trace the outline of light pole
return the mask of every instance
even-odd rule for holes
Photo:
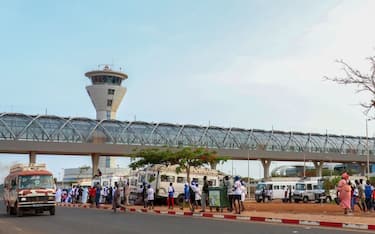
[[[367,167],[367,180],[369,177],[370,172],[369,157],[370,154],[369,149],[368,133],[368,121],[371,121],[371,119],[367,118],[367,115],[366,118],[366,151]]]
[[[303,176],[305,179],[306,175],[306,161],[305,152],[303,152],[303,157],[304,161],[303,168]]]
[[[232,158],[232,177],[234,177],[234,160]]]
[[[247,147],[248,155],[247,154],[248,158],[248,174],[247,178],[248,176],[247,183],[247,192],[249,200],[250,198],[250,149],[251,148]]]
[[[62,188],[64,188],[64,179],[65,173],[64,168],[61,168],[62,172],[62,179],[61,177],[62,184]]]

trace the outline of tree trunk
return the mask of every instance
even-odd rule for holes
[[[186,169],[187,179],[187,183],[190,184],[190,166],[187,166]]]

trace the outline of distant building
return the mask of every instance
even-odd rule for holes
[[[64,169],[64,174],[63,179],[60,184],[64,187],[70,187],[75,184],[86,185],[92,185],[93,178],[92,175],[92,168],[90,167],[83,167],[79,168],[72,168]],[[124,177],[129,175],[131,171],[131,169],[127,168],[104,168],[102,171],[102,178],[108,181],[105,186],[111,186],[115,185],[111,182],[111,177]]]
[[[304,166],[302,165],[291,165],[289,166],[280,166],[272,170],[271,175],[274,177],[303,177],[304,175]],[[315,168],[312,166],[307,166],[306,165],[305,170],[311,170]]]

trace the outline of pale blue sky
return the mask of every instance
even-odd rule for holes
[[[360,135],[364,135],[364,117],[356,103],[366,97],[355,95],[352,87],[345,88],[322,81],[323,75],[334,75],[339,73],[339,68],[333,61],[338,58],[343,58],[362,68],[365,57],[373,54],[375,33],[367,30],[369,22],[375,22],[373,14],[374,1],[341,1],[337,0],[305,1],[294,0],[242,1],[216,1],[5,1],[0,9],[0,66],[1,70],[0,103],[0,112],[19,112],[29,114],[45,113],[63,116],[79,116],[95,118],[95,111],[85,90],[89,83],[84,73],[100,64],[111,63],[123,67],[130,78],[123,84],[129,89],[117,114],[118,120],[134,120],[205,125],[209,123],[220,126],[294,131]],[[89,157],[62,158],[54,156],[38,156],[38,162],[46,162],[55,173],[61,172],[61,169],[91,163]],[[27,156],[1,155],[0,166],[6,166],[16,161],[25,163]],[[258,162],[252,162],[251,176],[259,177],[261,173]],[[235,163],[238,174],[247,175],[247,165]],[[230,171],[231,163],[221,168],[226,172]],[[126,165],[127,160],[121,159],[119,165]]]

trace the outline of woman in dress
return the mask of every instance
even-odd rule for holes
[[[348,182],[349,180],[349,176],[345,171],[342,175],[342,179],[339,181],[337,189],[340,200],[340,205],[344,210],[344,214],[348,214],[348,215],[352,214],[351,211],[351,187]]]

